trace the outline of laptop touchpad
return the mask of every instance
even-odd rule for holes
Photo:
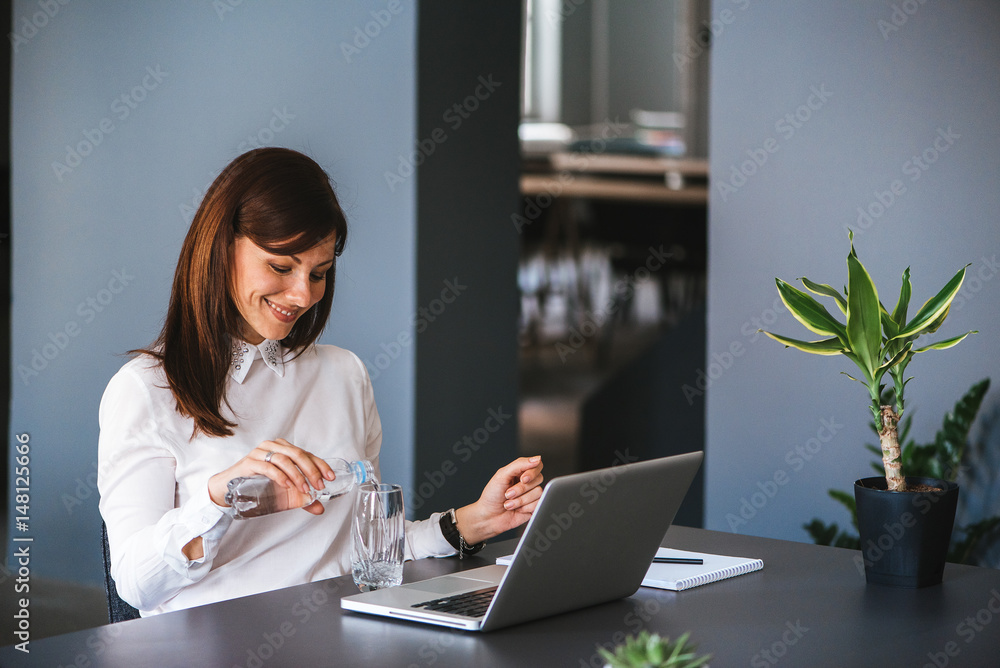
[[[448,594],[457,593],[465,589],[470,589],[487,585],[493,585],[489,581],[457,576],[445,576],[408,584],[408,588],[438,594]]]

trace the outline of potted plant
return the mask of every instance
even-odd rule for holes
[[[959,487],[953,482],[927,477],[905,477],[902,471],[897,425],[905,409],[904,392],[909,379],[904,374],[915,353],[952,348],[974,331],[917,348],[917,338],[937,331],[945,321],[952,302],[961,287],[967,266],[958,271],[936,295],[923,304],[914,316],[908,318],[911,287],[909,268],[902,273],[902,284],[897,302],[891,313],[883,305],[870,275],[857,257],[853,242],[853,232],[849,232],[848,279],[843,295],[828,284],[818,284],[804,277],[799,279],[810,293],[833,299],[847,322],[836,319],[816,298],[776,278],[778,293],[791,314],[809,330],[826,338],[809,342],[763,332],[783,345],[818,355],[844,355],[858,367],[860,378],[844,374],[868,388],[871,411],[880,442],[885,477],[865,478],[854,482],[861,546],[867,582],[906,587],[920,587],[940,583],[954,519]],[[886,374],[891,378],[894,404],[882,402]]]
[[[696,647],[687,645],[689,633],[684,633],[675,641],[671,641],[669,637],[662,637],[644,630],[636,636],[628,636],[624,643],[615,647],[613,652],[601,647],[597,648],[600,654],[611,668],[699,668],[706,665],[711,655],[695,655]]]
[[[967,462],[967,458],[982,457],[980,450],[988,446],[982,441],[974,446],[969,440],[969,434],[990,385],[990,378],[985,378],[972,386],[946,415],[932,442],[920,445],[909,434],[913,416],[912,408],[898,426],[903,469],[909,474],[956,481],[964,466],[978,463],[974,459]],[[1000,513],[993,514],[988,500],[979,506],[979,513],[967,514],[965,527],[956,523],[947,557],[948,562],[982,566],[994,565],[987,557],[992,545],[1000,543]],[[860,550],[860,542],[857,532],[857,516],[855,496],[839,489],[830,489],[827,494],[847,510],[855,533],[851,532],[850,527],[841,528],[836,522],[827,523],[816,517],[803,527],[817,544]],[[872,466],[878,472],[882,473],[881,450],[876,445],[866,444],[867,449],[880,457]],[[970,481],[975,482],[974,476],[968,476]]]

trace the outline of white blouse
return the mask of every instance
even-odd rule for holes
[[[109,383],[100,404],[99,471],[100,511],[107,525],[112,564],[111,572],[122,598],[148,616],[350,573],[353,493],[325,503],[325,512],[317,516],[298,509],[236,522],[209,498],[208,478],[231,466],[264,441],[282,438],[323,458],[371,459],[378,475],[382,431],[371,382],[364,366],[353,353],[331,345],[312,346],[295,358],[276,341],[265,341],[258,346],[235,343],[222,415],[238,425],[230,437],[193,436],[193,420],[179,414],[160,364],[143,354],[124,365]],[[424,522],[406,522],[406,555],[408,559],[455,554],[454,548],[443,538],[436,513]],[[189,561],[180,550],[198,535],[203,538],[204,557]]]

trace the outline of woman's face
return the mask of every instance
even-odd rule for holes
[[[335,262],[335,238],[332,234],[329,238],[306,251],[295,255],[279,255],[273,254],[256,245],[248,237],[237,237],[234,244],[235,302],[244,322],[242,336],[247,342],[256,345],[266,339],[281,340],[288,336],[295,322],[324,295],[328,271]]]

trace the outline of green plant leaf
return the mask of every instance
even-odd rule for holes
[[[990,379],[986,378],[973,386],[955,405],[952,411],[945,415],[941,427],[936,433],[934,443],[928,446],[928,456],[934,457],[944,469],[938,477],[945,477],[950,480],[956,480],[969,440],[969,432],[990,384]]]
[[[864,377],[864,381],[858,381],[867,386],[870,386],[874,384],[874,377],[870,370],[866,368],[858,357],[852,352],[846,350],[841,353],[855,364],[862,372]]]
[[[851,515],[854,526],[857,527],[856,510],[856,502],[853,493],[849,493],[839,490],[830,489],[828,493],[830,497],[838,502],[846,508]]]
[[[840,530],[839,526],[835,523],[827,525],[817,518],[815,518],[808,524],[802,526],[811,536],[815,544],[839,547],[843,548],[856,550],[860,548],[860,541],[857,535],[852,535]]]
[[[955,543],[949,553],[948,558],[949,562],[973,565],[986,565],[977,563],[973,557],[980,542],[991,543],[991,538],[995,540],[1000,532],[1000,516],[993,516],[964,527],[956,528],[967,536],[963,540]]]
[[[910,269],[908,266],[904,271],[902,277],[902,283],[899,297],[896,305],[891,315],[892,319],[898,328],[903,326],[906,320],[907,311],[912,289],[910,278]]]
[[[795,318],[809,330],[821,335],[836,336],[847,342],[844,325],[838,321],[813,297],[783,281],[775,278],[780,298]]]
[[[930,350],[944,350],[953,347],[966,338],[970,334],[978,333],[978,330],[971,330],[965,334],[928,345],[918,349],[913,350],[913,354],[924,352]]]
[[[867,386],[867,383],[864,382],[845,372],[841,372],[841,374],[846,376],[850,379],[863,385]]]
[[[926,330],[932,325],[940,326],[941,322],[936,322],[948,308],[961,287],[968,264],[953,276],[951,280],[933,297],[927,301],[913,318],[900,331],[894,338],[903,338],[918,335]]]
[[[818,284],[805,277],[799,278],[803,285],[813,293],[834,298],[842,313],[846,314],[847,304],[846,299],[838,291],[828,284]]]
[[[686,632],[677,638],[676,642],[671,649],[672,650],[669,657],[670,662],[676,662],[682,655],[685,651],[686,646],[690,633]],[[674,665],[672,663],[668,665]]]
[[[881,328],[880,307],[876,288],[869,274],[854,253],[852,243],[852,251],[847,260],[849,278],[847,320],[847,338],[851,349],[857,356],[862,365],[870,371],[870,376],[874,378],[880,365],[882,337]]]
[[[771,338],[787,347],[791,347],[809,353],[828,356],[840,354],[845,350],[843,344],[837,337],[816,341],[803,341],[786,337],[762,330],[761,331],[766,335]]]
[[[879,367],[878,372],[884,374],[885,371],[900,363],[905,358],[909,355],[911,355],[912,342],[908,341],[901,350],[900,350],[891,358]],[[916,353],[920,351],[912,351]]]
[[[880,320],[886,338],[891,340],[898,332],[898,326],[892,317],[881,303],[879,304],[880,310]]]

